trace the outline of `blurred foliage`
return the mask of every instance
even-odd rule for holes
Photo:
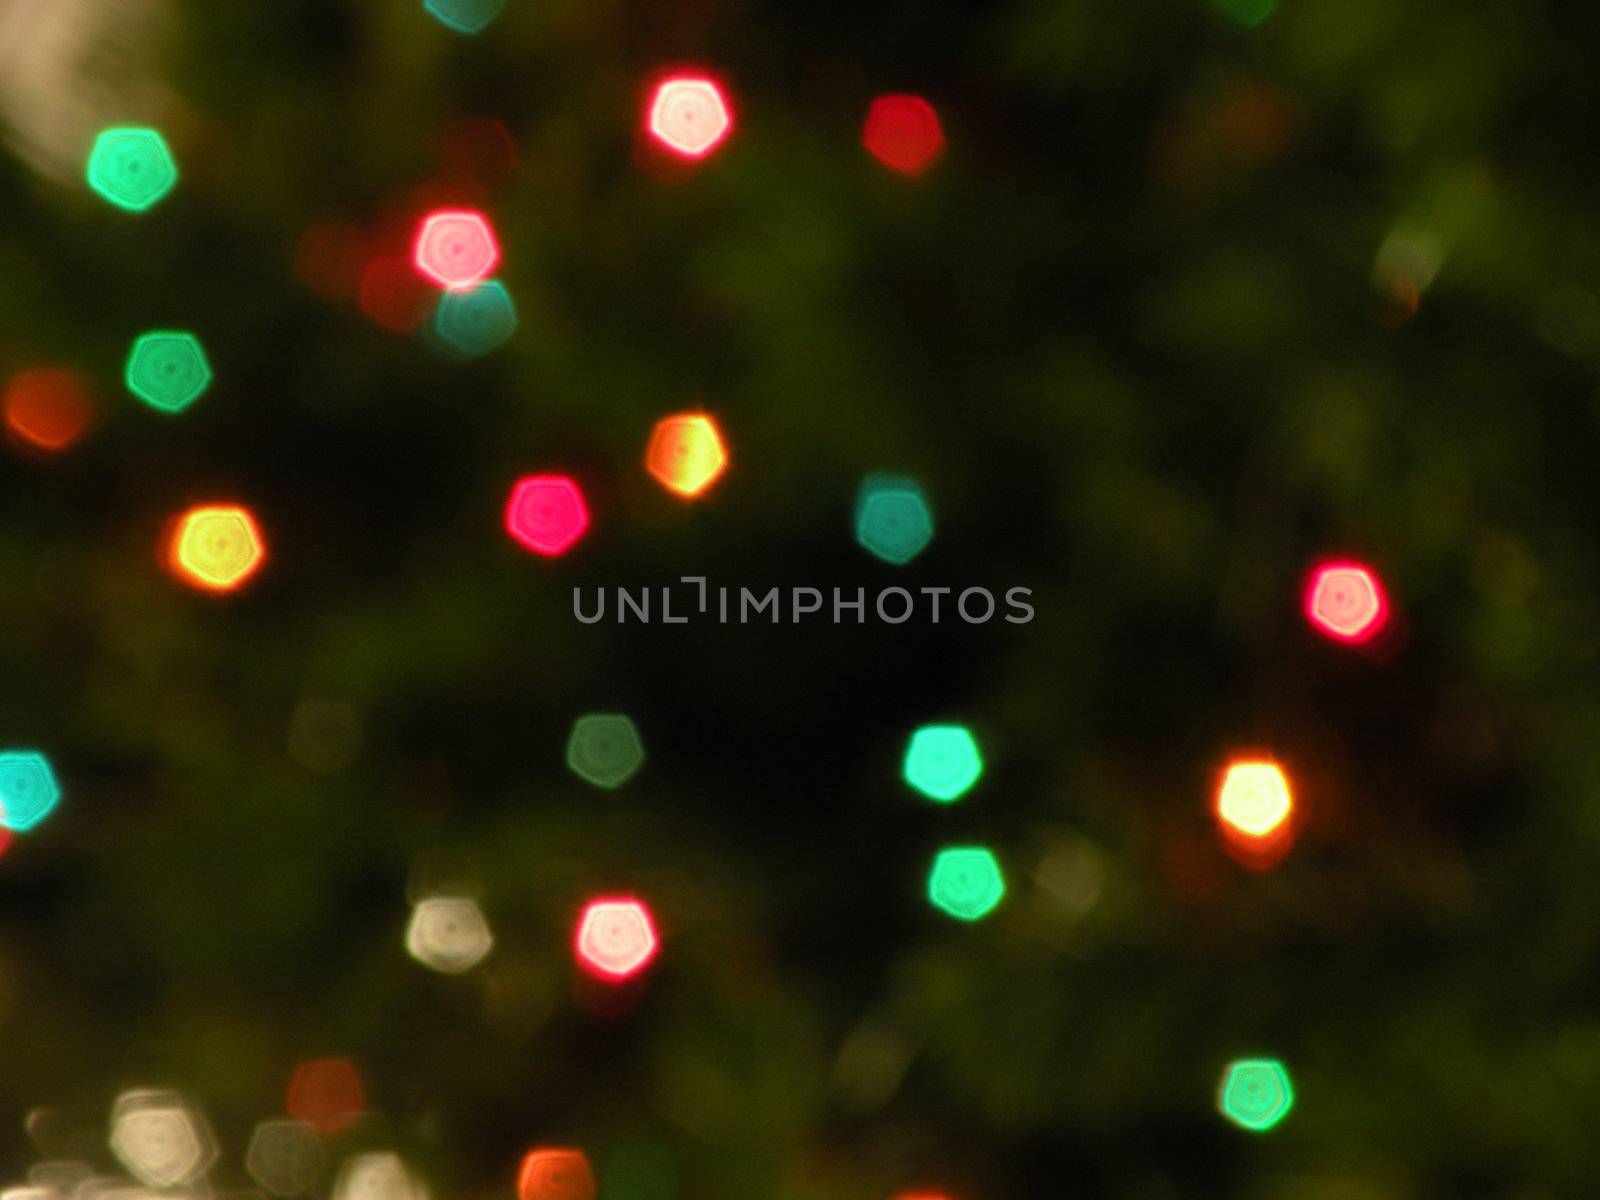
[[[0,743],[46,747],[67,791],[61,810],[0,862],[0,1162],[16,1177],[39,1155],[104,1158],[105,1109],[124,1086],[179,1086],[205,1106],[224,1148],[218,1185],[241,1186],[243,1146],[305,1057],[354,1057],[375,1111],[329,1149],[397,1148],[443,1196],[509,1196],[519,1153],[535,1142],[588,1147],[606,1196],[868,1200],[919,1183],[965,1198],[1561,1196],[1592,1190],[1589,1116],[1600,1104],[1600,705],[1595,378],[1600,365],[1600,203],[1591,156],[1600,9],[1527,0],[1232,0],[927,0],[878,6],[515,0],[480,38],[457,37],[408,1],[188,2],[152,25],[161,74],[119,118],[160,125],[183,170],[178,191],[140,220],[107,209],[81,183],[0,154],[0,372],[56,364],[92,375],[104,420],[70,455],[0,462]],[[495,216],[520,325],[504,348],[469,362],[389,332],[295,278],[301,235],[329,221],[389,237],[433,194],[475,197]],[[664,585],[688,573],[730,585],[1033,587],[1033,625],[578,625],[571,587]],[[1294,852],[1270,874],[1243,872],[1217,846],[1206,805],[1218,766],[1239,749],[1271,750],[1293,771],[1307,818]],[[712,64],[734,90],[736,135],[702,170],[660,177],[639,156],[637,115],[651,71],[677,61]],[[257,587],[223,603],[177,587],[153,554],[168,515],[222,497],[257,509],[274,553]],[[622,888],[650,897],[667,944],[628,1012],[600,1011],[570,963],[570,923],[586,895]],[[1377,563],[1404,619],[1405,645],[1380,663],[1316,642],[1295,607],[1307,563],[1337,549]],[[443,863],[475,880],[497,944],[478,972],[435,977],[404,955],[408,880]],[[498,528],[510,480],[546,468],[582,479],[596,524],[577,554],[535,562]],[[161,418],[120,390],[121,359],[138,332],[194,328],[216,368],[213,390],[180,419]],[[686,506],[644,475],[643,443],[660,415],[703,405],[723,423],[733,466],[706,501]],[[939,520],[931,549],[899,571],[852,544],[852,498],[875,470],[918,477]],[[925,93],[944,117],[949,153],[918,181],[888,174],[860,150],[858,121],[878,91]],[[960,807],[938,811],[904,789],[897,767],[910,728],[953,718],[977,730],[990,771]],[[927,906],[922,887],[933,851],[956,839],[994,844],[1012,889],[989,921],[961,928]],[[1255,1053],[1286,1061],[1299,1103],[1268,1138],[1230,1129],[1212,1109],[1222,1064]],[[650,759],[615,795],[584,786],[562,764],[572,720],[588,710],[631,714]],[[468,119],[503,121],[516,166],[489,179],[441,150]],[[113,40],[62,78],[63,97],[151,51]],[[30,1145],[22,1120],[41,1104],[78,1114],[52,1147]]]

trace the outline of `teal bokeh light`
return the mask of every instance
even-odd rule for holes
[[[855,536],[860,545],[881,560],[897,565],[907,564],[925,549],[933,537],[934,526],[931,508],[919,484],[909,477],[875,474],[865,478],[858,494],[855,510]]]
[[[42,753],[32,750],[0,751],[0,824],[16,832],[25,832],[32,829],[50,815],[60,801],[61,794],[58,782],[47,759]]]
[[[155,331],[140,335],[132,345],[125,369],[125,381],[129,391],[149,406],[163,412],[175,414],[186,409],[205,392],[212,382],[213,375],[203,347],[193,334],[180,331]]]
[[[129,212],[145,212],[172,191],[178,180],[178,171],[171,152],[160,133],[148,128],[114,128],[102,131],[95,140],[87,164],[87,180],[90,188],[112,205]]]
[[[481,357],[500,347],[511,337],[518,325],[515,307],[508,291],[500,282],[490,280],[463,291],[444,291],[438,300],[433,321],[433,333],[446,349],[466,357]]]
[[[441,23],[458,33],[477,34],[489,27],[505,8],[505,0],[424,0],[424,9]]]
[[[927,894],[931,903],[949,915],[963,921],[976,921],[988,915],[1004,898],[1006,887],[999,863],[992,851],[984,847],[956,847],[943,850],[937,855],[928,879]]]
[[[645,750],[636,726],[628,716],[621,714],[587,714],[574,723],[566,748],[566,762],[575,775],[596,786],[608,789],[620,787],[636,774],[645,761]]]
[[[1288,1074],[1282,1063],[1274,1059],[1248,1059],[1234,1061],[1227,1067],[1218,1090],[1217,1105],[1220,1112],[1235,1124],[1253,1132],[1265,1132],[1276,1126],[1288,1115],[1294,1104],[1294,1094]]]
[[[975,738],[967,727],[959,725],[929,725],[915,730],[907,745],[902,768],[903,778],[909,786],[931,799],[943,803],[953,803],[966,793],[980,778],[984,769],[983,759]]]

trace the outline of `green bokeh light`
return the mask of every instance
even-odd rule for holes
[[[637,728],[628,716],[620,714],[587,714],[574,723],[566,748],[566,762],[575,775],[596,786],[609,789],[619,787],[637,773],[645,759],[645,751]]]
[[[903,776],[907,784],[929,798],[944,803],[953,803],[966,793],[980,778],[984,769],[983,759],[976,741],[969,729],[959,725],[931,725],[916,729],[909,740],[903,762]]]
[[[1256,1132],[1264,1132],[1273,1128],[1287,1116],[1294,1104],[1294,1094],[1287,1071],[1280,1061],[1272,1059],[1236,1060],[1227,1067],[1218,1091],[1217,1106],[1222,1114],[1240,1127]]]
[[[0,753],[0,824],[17,832],[26,832],[39,824],[55,809],[61,798],[60,788],[49,762],[42,753],[32,750],[13,750]]]
[[[516,330],[518,322],[514,304],[508,291],[499,281],[487,281],[465,291],[446,291],[439,298],[432,327],[435,335],[446,348],[464,357],[478,357],[488,354],[505,343]]]
[[[126,364],[125,381],[130,392],[151,407],[166,413],[179,413],[186,409],[205,392],[212,382],[213,375],[202,345],[193,334],[181,331],[154,331],[139,336],[134,342]]]
[[[424,8],[441,23],[458,33],[471,34],[480,33],[498,17],[505,7],[505,0],[424,0]]]
[[[943,850],[937,855],[928,880],[928,897],[932,904],[953,917],[965,921],[976,921],[988,915],[1004,898],[1006,887],[1000,866],[993,852],[983,847],[956,847]]]
[[[933,537],[934,525],[931,509],[919,483],[907,477],[877,474],[868,476],[862,484],[855,507],[855,536],[861,546],[882,560],[897,565],[908,563],[925,549]]]
[[[130,212],[145,212],[171,192],[178,180],[177,167],[166,142],[156,130],[144,128],[115,128],[102,131],[95,140],[87,165],[87,181],[92,190],[114,206]]]

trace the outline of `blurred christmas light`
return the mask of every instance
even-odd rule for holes
[[[703,414],[679,414],[662,419],[655,425],[646,453],[646,468],[662,485],[681,496],[694,497],[701,495],[721,476],[727,465],[726,449],[718,427],[711,417]]]
[[[265,543],[249,509],[233,505],[193,507],[180,518],[170,543],[169,564],[178,579],[203,589],[220,592],[231,591],[243,585],[259,570],[266,557]]]
[[[456,32],[472,35],[482,32],[502,13],[506,0],[424,0],[424,8],[442,24]]]
[[[125,380],[128,390],[149,406],[165,413],[177,413],[186,409],[205,392],[212,382],[212,372],[202,345],[193,334],[185,331],[153,331],[135,338],[126,363]]]
[[[395,334],[411,334],[421,327],[435,303],[434,292],[418,274],[412,261],[401,255],[379,255],[368,262],[361,275],[358,297],[360,311],[380,327]]]
[[[399,1156],[391,1152],[368,1152],[352,1156],[341,1166],[332,1188],[332,1200],[426,1200],[426,1194]]]
[[[61,789],[46,755],[28,748],[0,752],[0,823],[13,832],[26,832],[36,827],[54,811],[61,799]]]
[[[543,1148],[529,1151],[522,1160],[517,1183],[518,1200],[596,1200],[597,1185],[589,1160],[582,1150],[566,1148]]]
[[[468,897],[436,896],[423,899],[415,905],[406,935],[406,951],[416,961],[440,973],[454,975],[463,974],[480,964],[491,951],[494,941],[489,925],[477,903]]]
[[[732,128],[732,116],[722,89],[711,79],[696,74],[667,78],[655,88],[649,104],[647,122],[648,131],[657,142],[673,153],[692,159],[704,158],[726,139]]]
[[[170,1189],[193,1183],[203,1176],[217,1156],[217,1148],[203,1119],[174,1092],[135,1089],[119,1096],[113,1107],[110,1147],[119,1161],[134,1177],[151,1188]]]
[[[619,787],[637,773],[645,760],[645,751],[637,729],[631,719],[623,714],[588,714],[576,719],[566,746],[566,763],[575,775],[598,787],[612,789]]]
[[[1006,889],[1000,865],[992,851],[983,847],[954,847],[938,852],[928,879],[927,894],[931,903],[952,917],[965,921],[976,921],[988,915],[1003,899]]]
[[[902,765],[903,777],[907,784],[927,797],[943,803],[952,803],[966,793],[982,776],[984,764],[977,742],[968,728],[958,725],[929,725],[915,730],[908,742]]]
[[[159,132],[146,128],[115,128],[102,131],[95,139],[87,164],[87,181],[92,190],[114,206],[129,212],[144,212],[168,195],[177,183],[178,171],[170,150]]]
[[[936,110],[924,98],[913,95],[883,95],[872,100],[863,128],[862,143],[871,155],[890,169],[909,175],[921,174],[943,155],[945,138]]]
[[[435,312],[433,326],[434,333],[447,348],[465,357],[481,357],[500,347],[511,337],[518,325],[516,310],[508,290],[499,281],[489,280],[465,290],[446,291],[440,295]]]
[[[0,402],[7,431],[16,443],[27,448],[52,453],[67,449],[84,434],[94,419],[94,410],[87,381],[79,372],[55,369],[36,368],[17,371],[8,382]]]
[[[360,1114],[366,1104],[364,1087],[355,1065],[348,1058],[323,1058],[303,1061],[294,1068],[286,1093],[285,1110],[290,1116],[306,1123],[321,1134],[336,1133],[345,1128]]]
[[[1333,640],[1356,644],[1368,642],[1382,632],[1388,620],[1388,604],[1384,590],[1375,573],[1364,565],[1354,562],[1331,562],[1318,565],[1310,575],[1304,594],[1304,611],[1313,628]]]
[[[1293,805],[1288,779],[1282,769],[1273,762],[1234,762],[1227,767],[1216,797],[1215,814],[1225,827],[1251,838],[1266,838],[1275,834],[1290,817]]]
[[[1273,1059],[1249,1059],[1234,1061],[1228,1065],[1218,1089],[1217,1109],[1236,1125],[1254,1132],[1264,1132],[1273,1128],[1287,1116],[1294,1104],[1294,1094],[1288,1074],[1282,1063]]]
[[[865,479],[858,494],[855,510],[855,535],[859,544],[880,559],[895,565],[904,565],[921,553],[933,538],[934,526],[931,509],[919,484],[911,478],[874,473]]]
[[[324,1163],[321,1141],[312,1126],[301,1120],[289,1118],[261,1121],[254,1130],[245,1155],[245,1170],[259,1186],[272,1195],[280,1197],[294,1197],[310,1192],[321,1176]]]
[[[580,964],[591,973],[605,980],[619,982],[637,974],[652,961],[658,951],[658,939],[648,910],[640,901],[627,898],[606,898],[592,901],[583,909],[575,939],[575,951]]]
[[[447,290],[471,289],[492,275],[500,259],[500,250],[494,232],[483,213],[467,210],[443,210],[428,214],[419,225],[414,247],[414,264],[423,275]]]
[[[587,531],[591,520],[582,492],[575,480],[563,475],[535,475],[522,478],[514,484],[504,511],[504,527],[512,538],[534,553],[549,557],[559,556],[571,548]]]

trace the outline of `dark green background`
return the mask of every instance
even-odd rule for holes
[[[331,1148],[396,1147],[442,1197],[506,1196],[529,1144],[581,1143],[603,1168],[625,1146],[665,1147],[686,1200],[867,1200],[919,1182],[978,1198],[1571,1196],[1590,1193],[1600,1086],[1600,610],[1595,592],[1600,215],[1593,163],[1600,11],[1531,0],[1289,0],[1253,28],[1197,0],[1029,0],[981,5],[516,0],[483,37],[455,37],[408,2],[184,3],[168,44],[166,129],[184,172],[178,191],[140,220],[0,155],[0,371],[60,363],[93,375],[106,419],[62,459],[0,461],[0,742],[47,749],[67,789],[60,813],[0,862],[0,1161],[18,1178],[34,1155],[21,1124],[35,1105],[65,1105],[92,1144],[120,1087],[180,1086],[207,1110],[226,1149],[215,1181],[240,1187],[242,1145],[305,1056],[352,1055],[379,1116]],[[505,350],[467,365],[389,333],[295,280],[296,242],[318,220],[378,227],[440,174],[439,138],[464,117],[504,121],[519,165],[485,190],[523,325]],[[570,587],[662,585],[686,573],[737,586],[1032,586],[1032,625],[579,627]],[[569,927],[584,896],[625,888],[651,900],[667,938],[661,961],[628,1013],[599,1015],[575,1000]],[[673,61],[714,66],[736,99],[736,136],[697,174],[663,181],[638,163],[637,115],[649,73]],[[1269,875],[1242,871],[1216,845],[1207,808],[1217,766],[1239,750],[1270,750],[1292,770],[1307,818],[1295,852]],[[186,504],[226,497],[256,508],[273,552],[257,587],[221,603],[178,587],[154,560],[163,520]],[[403,954],[407,876],[436,854],[477,874],[498,946],[474,976],[435,977]],[[1323,551],[1358,552],[1383,571],[1403,621],[1403,644],[1383,662],[1316,641],[1297,613],[1302,571]],[[198,331],[218,372],[214,390],[179,420],[145,410],[119,389],[121,358],[136,333],[169,325]],[[872,470],[916,474],[936,505],[935,544],[903,572],[865,556],[848,533],[855,487]],[[596,513],[589,539],[556,563],[526,556],[498,528],[509,482],[545,468],[575,473]],[[658,416],[702,404],[724,424],[734,464],[704,503],[683,505],[642,472],[643,443]],[[969,720],[992,764],[980,788],[954,810],[918,803],[897,778],[906,732],[930,719]],[[943,114],[950,152],[924,180],[892,176],[859,149],[859,120],[878,91],[922,92]],[[1013,890],[992,920],[961,928],[925,905],[921,877],[939,844],[975,838],[996,846]],[[1300,1092],[1290,1120],[1263,1139],[1228,1128],[1211,1108],[1222,1064],[1253,1052],[1282,1056]],[[631,712],[651,757],[619,794],[586,789],[561,764],[569,722],[592,709]],[[360,750],[337,770],[290,753],[291,717],[309,696],[359,715]],[[1416,256],[1378,254],[1389,238],[1436,250],[1440,268],[1407,320]]]

